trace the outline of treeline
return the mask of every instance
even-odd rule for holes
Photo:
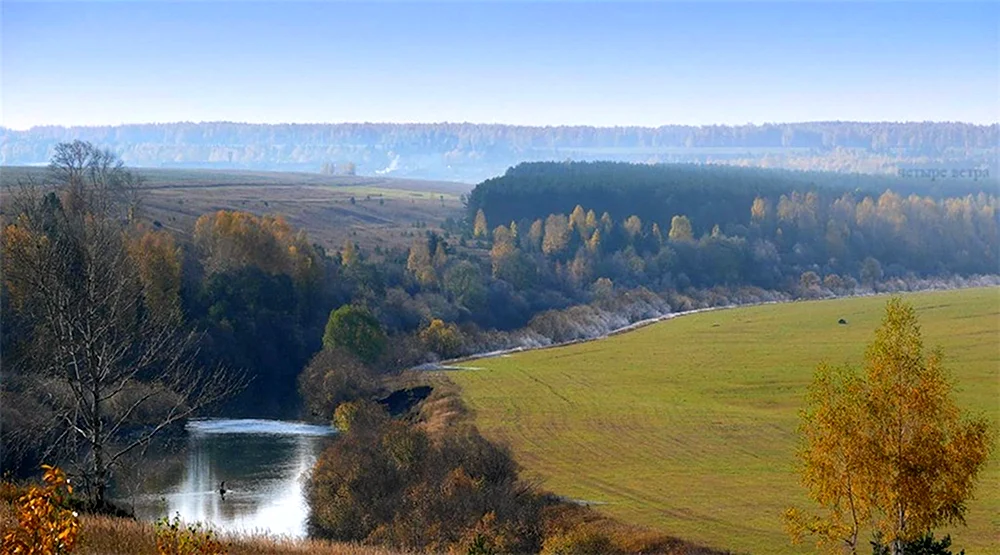
[[[635,162],[718,162],[794,168],[891,173],[900,165],[960,163],[964,166],[995,165],[1000,126],[957,123],[823,122],[729,126],[594,127],[586,126],[533,127],[485,124],[283,124],[272,125],[217,122],[201,123],[143,124],[96,127],[39,127],[24,131],[1,129],[0,165],[38,164],[48,160],[58,142],[79,139],[111,146],[124,160],[132,165],[317,170],[325,163],[356,163],[359,174],[393,171],[393,174],[478,181],[520,162],[530,160],[617,160]]]
[[[899,194],[890,190],[874,195],[861,188],[845,189],[839,177],[723,167],[647,166],[615,163],[524,164],[478,186],[469,196],[469,218],[474,236],[492,243],[494,276],[507,278],[521,290],[533,288],[540,281],[569,292],[590,286],[596,279],[607,278],[618,284],[665,289],[705,288],[717,285],[752,285],[770,289],[790,290],[809,271],[835,284],[853,279],[869,286],[886,277],[992,273],[997,269],[998,227],[997,196],[985,193],[949,198]]]
[[[470,145],[499,146],[514,149],[571,147],[779,147],[832,149],[838,147],[867,149],[877,153],[898,149],[929,153],[941,153],[948,149],[974,150],[996,148],[1000,126],[949,122],[845,122],[835,121],[732,126],[722,125],[695,126],[667,125],[658,127],[528,126],[462,123],[430,123],[254,124],[231,122],[147,124],[82,127],[43,126],[24,131],[3,130],[15,151],[23,150],[17,144],[46,141],[56,142],[75,139],[98,141],[104,144],[145,143],[188,145],[219,144],[328,144],[357,143],[396,147],[407,145],[414,149],[459,148]]]
[[[757,196],[775,198],[795,192],[816,194],[824,201],[830,201],[849,191],[857,198],[867,194],[876,196],[888,190],[903,195],[917,194],[939,198],[996,192],[998,183],[997,176],[977,181],[948,179],[935,180],[869,175],[850,175],[831,172],[809,172],[716,165],[676,164],[653,165],[618,162],[575,162],[559,163],[537,162],[520,164],[507,170],[503,175],[485,180],[469,194],[467,205],[470,221],[478,210],[483,210],[489,222],[531,221],[556,213],[568,214],[577,204],[595,208],[599,213],[608,212],[613,218],[622,219],[632,215],[664,225],[664,214],[686,214],[696,227],[699,235],[717,224],[750,224],[750,214],[747,208]]]

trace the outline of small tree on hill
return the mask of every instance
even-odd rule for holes
[[[376,361],[385,349],[387,338],[378,320],[365,309],[361,307],[350,305],[344,305],[332,312],[329,317],[323,338],[323,344],[325,348],[332,349],[338,347],[345,348],[362,361],[369,364]]]
[[[904,546],[925,536],[937,526],[964,522],[967,501],[972,497],[975,479],[988,458],[993,444],[993,433],[986,418],[963,418],[951,395],[952,384],[941,363],[940,351],[926,355],[914,308],[895,297],[887,303],[885,316],[866,352],[863,376],[850,368],[819,367],[808,394],[808,407],[802,414],[801,476],[811,498],[825,510],[825,516],[807,516],[796,509],[788,509],[785,518],[794,541],[806,534],[817,535],[821,544],[843,547],[856,554],[860,532],[868,527],[897,555],[904,551]]]
[[[473,230],[473,236],[476,238],[483,238],[487,237],[489,232],[486,217],[482,209],[477,211],[475,216]]]
[[[669,240],[674,241],[692,241],[694,240],[692,227],[689,219],[683,215],[674,215],[671,221],[671,227],[668,233]]]

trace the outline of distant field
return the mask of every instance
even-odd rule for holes
[[[597,508],[613,516],[652,527],[677,537],[740,552],[763,553],[813,552],[812,544],[793,548],[783,532],[779,514],[790,504],[810,507],[794,470],[797,414],[817,362],[861,364],[864,349],[880,321],[886,298],[872,297],[760,306],[695,314],[599,341],[465,363],[474,369],[446,372],[460,386],[479,426],[490,436],[508,441],[530,475],[539,479],[545,488],[571,498],[600,503]],[[957,399],[962,407],[986,414],[1000,427],[1000,288],[910,294],[905,297],[917,307],[927,347],[941,346],[958,385]],[[978,487],[979,498],[969,505],[968,528],[951,530],[956,546],[971,554],[1000,552],[1000,456],[995,455]]]
[[[409,245],[414,239],[407,234],[424,232],[414,224],[427,224],[428,229],[437,229],[447,216],[460,217],[462,208],[459,196],[470,190],[470,186],[459,183],[376,177],[334,176],[306,173],[222,170],[139,169],[145,191],[145,201],[150,218],[173,230],[186,233],[192,229],[195,220],[204,213],[224,209],[236,209],[261,214],[283,214],[293,225],[307,230],[313,240],[329,248],[339,248],[348,237],[368,250],[377,245]],[[42,183],[46,169],[39,167],[2,167],[0,171],[0,185],[12,185],[31,179]]]

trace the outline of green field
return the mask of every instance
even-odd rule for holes
[[[690,315],[603,340],[466,363],[467,369],[447,373],[462,389],[480,427],[492,437],[508,441],[530,477],[538,479],[542,487],[570,498],[600,503],[597,508],[613,516],[711,546],[753,553],[813,552],[813,546],[790,546],[779,516],[788,505],[810,506],[794,470],[797,416],[814,369],[820,361],[858,364],[882,316],[884,296],[759,306]],[[910,294],[905,297],[917,307],[927,347],[941,346],[956,382],[959,406],[984,413],[1000,426],[1000,288]],[[995,454],[978,488],[979,498],[969,505],[968,528],[951,530],[955,545],[971,554],[1000,552],[1000,455]]]

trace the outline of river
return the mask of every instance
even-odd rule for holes
[[[177,453],[148,454],[155,461],[159,454],[163,460],[171,460],[170,470],[152,478],[136,480],[139,485],[120,497],[120,502],[134,510],[137,517],[150,520],[177,514],[186,522],[201,521],[222,532],[257,532],[294,537],[305,537],[308,511],[304,496],[303,477],[313,464],[323,446],[335,432],[332,428],[295,422],[249,419],[204,419],[188,421],[186,446]],[[224,481],[225,495],[220,494],[220,486]]]

